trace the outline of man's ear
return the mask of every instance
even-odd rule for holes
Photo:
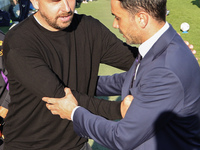
[[[36,10],[39,10],[39,5],[38,1],[40,0],[30,0],[33,6]]]
[[[149,19],[149,15],[145,12],[140,12],[136,15],[137,17],[138,26],[139,24],[141,28],[145,28],[147,26]]]

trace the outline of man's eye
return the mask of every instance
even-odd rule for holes
[[[115,19],[118,20],[120,20],[118,19],[120,18],[115,16]]]
[[[52,2],[59,2],[61,0],[52,0]]]

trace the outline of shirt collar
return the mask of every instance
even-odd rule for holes
[[[42,25],[37,18],[33,15],[34,18],[38,23],[39,24],[42,26]]]
[[[169,23],[167,21],[164,26],[156,33],[150,38],[146,41],[140,45],[138,49],[139,49],[139,52],[141,55],[143,59],[144,57],[151,48],[155,43],[161,36],[169,27]]]

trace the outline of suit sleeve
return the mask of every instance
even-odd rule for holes
[[[123,85],[126,74],[126,72],[119,74],[115,74],[111,76],[99,76],[97,84],[96,95],[97,96],[110,96],[121,95],[122,85]]]
[[[118,149],[122,150],[127,149],[133,149],[137,147],[149,139],[156,133],[154,132],[159,130],[168,122],[171,117],[171,113],[163,113],[166,112],[172,112],[180,111],[178,106],[182,105],[184,95],[183,88],[179,80],[176,75],[166,69],[154,69],[149,72],[143,78],[136,89],[131,89],[131,92],[134,97],[134,99],[131,105],[126,114],[125,118],[117,122],[107,120],[99,116],[92,114],[88,111],[81,107],[76,110],[73,118],[74,130],[81,136],[88,137],[93,139],[102,145],[111,149]],[[160,124],[157,126],[154,124]]]

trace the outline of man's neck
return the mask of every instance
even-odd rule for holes
[[[152,21],[151,19],[151,21],[148,25],[145,31],[144,35],[147,35],[145,36],[144,37],[143,42],[141,43],[143,43],[152,37],[162,28],[164,27],[162,26],[164,26],[166,22],[163,21],[159,22],[155,20]]]
[[[59,31],[59,30],[52,27],[48,25],[48,24],[40,14],[39,10],[38,13],[37,11],[34,15],[34,17],[39,24],[46,29],[50,31]]]
[[[139,46],[139,50],[141,55],[142,55],[143,58],[146,54],[151,48],[154,44],[162,35],[169,27],[169,24],[166,22],[162,27],[155,31],[158,31],[155,33],[149,38]]]

